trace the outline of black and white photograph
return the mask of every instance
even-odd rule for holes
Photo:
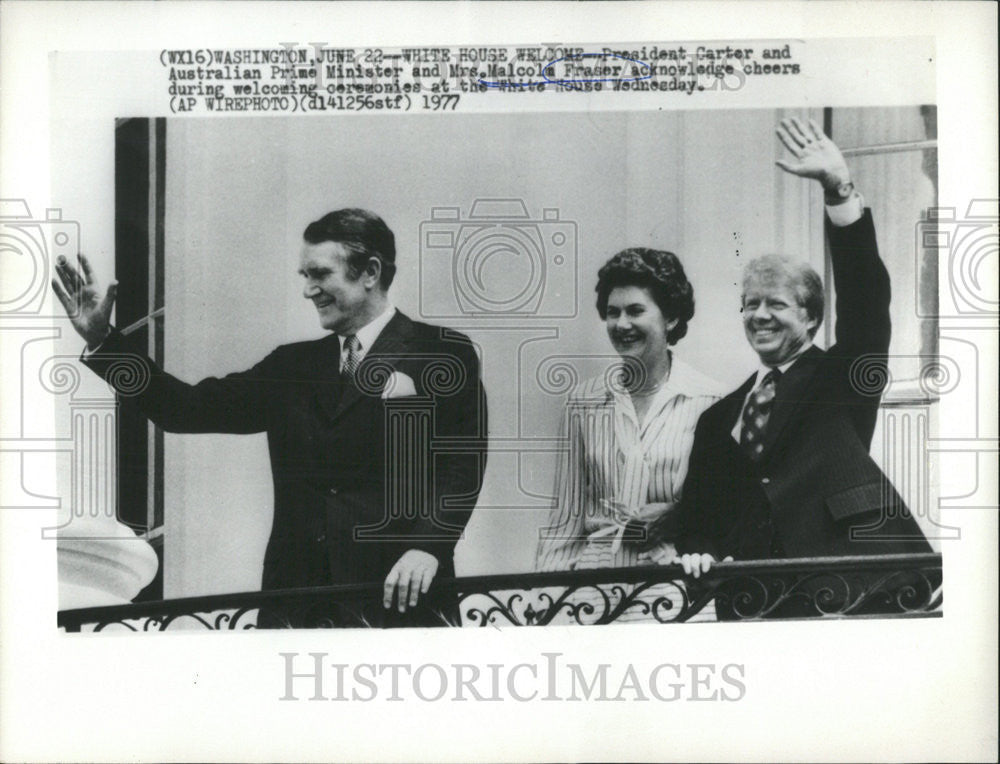
[[[139,590],[141,628],[458,625],[631,622],[941,612],[940,563],[931,555],[943,529],[928,509],[928,475],[908,473],[896,454],[911,452],[932,418],[943,371],[937,353],[934,249],[927,248],[936,194],[935,105],[909,107],[766,110],[205,120],[121,119],[115,127],[115,263],[103,267],[86,256],[56,259],[53,289],[85,346],[79,365],[117,390],[117,464],[100,465],[118,480],[116,522],[136,526],[159,552],[154,576]],[[98,602],[72,548],[66,550],[66,610]],[[127,609],[63,614],[65,625],[130,626]],[[174,605],[170,600],[258,590],[268,594],[223,613],[226,598]],[[465,577],[566,571],[580,575],[511,577],[462,583]],[[408,158],[381,150],[411,144]]]
[[[758,6],[773,27],[711,35],[687,6],[684,33],[670,31],[668,4],[627,5],[660,20],[660,32],[641,33],[623,20],[611,36],[590,20],[532,43],[524,25],[563,4],[539,4],[500,38],[501,4],[483,4],[475,34],[426,26],[408,41],[409,8],[390,3],[386,34],[307,29],[356,7],[247,5],[244,31],[158,32],[154,43],[52,46],[43,57],[48,101],[44,136],[22,124],[3,132],[4,164],[15,137],[44,159],[44,193],[23,182],[24,160],[2,175],[3,509],[3,757],[24,760],[558,760],[895,760],[896,756],[988,760],[996,750],[995,678],[997,210],[994,94],[971,115],[956,110],[955,43],[977,10],[955,11],[955,27],[851,30],[859,12],[836,3],[785,28],[775,6]],[[68,705],[98,684],[107,705],[41,739],[31,736],[40,688],[53,685]],[[44,16],[38,3],[4,4],[4,16],[19,21],[4,54],[6,86]],[[857,727],[851,743],[816,742],[822,728]],[[963,83],[968,93],[994,93],[995,70]],[[154,16],[176,25],[197,11],[157,7]],[[107,723],[132,727],[116,741],[100,740]],[[784,717],[794,729],[784,737],[760,722]],[[257,727],[233,741],[232,715]],[[730,724],[743,737],[720,741],[717,727]],[[442,19],[445,4],[409,4]],[[288,12],[281,34],[259,26]],[[905,730],[879,714],[892,702]],[[997,43],[975,37],[976,55]]]

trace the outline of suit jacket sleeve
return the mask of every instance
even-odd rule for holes
[[[183,433],[253,433],[265,430],[271,390],[276,376],[275,352],[249,370],[219,378],[208,378],[194,385],[186,383],[165,372],[142,353],[132,352],[126,338],[114,330],[99,349],[83,359],[83,363],[104,379],[115,389],[124,405],[135,405],[153,422],[168,432]]]
[[[871,212],[866,208],[861,218],[851,225],[839,227],[826,220],[836,298],[835,344],[828,352],[828,357],[840,365],[841,393],[845,399],[856,431],[866,447],[870,446],[877,416],[879,400],[888,378],[888,352],[891,334],[889,309],[891,294],[889,274],[879,256]]]
[[[839,227],[826,220],[836,298],[836,324],[835,329],[836,347],[857,353],[887,352],[891,333],[889,310],[891,295],[890,279],[884,264],[879,256],[871,211],[866,208],[861,218],[853,224]]]
[[[687,475],[683,487],[681,502],[679,508],[677,550],[677,554],[711,554],[719,559],[721,552],[717,540],[713,538],[706,526],[706,517],[710,508],[705,506],[701,495],[703,481],[713,479],[717,467],[712,463],[707,446],[710,441],[708,421],[704,412],[696,427]]]

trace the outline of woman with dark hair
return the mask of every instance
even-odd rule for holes
[[[694,312],[693,289],[677,256],[670,252],[634,247],[615,254],[598,272],[597,309],[621,362],[609,373],[579,385],[569,396],[563,428],[570,442],[557,470],[556,499],[537,551],[536,566],[539,570],[558,570],[673,563],[677,555],[672,540],[674,513],[686,473],[695,426],[701,413],[722,396],[721,386],[678,359],[670,348],[684,337]],[[626,612],[620,620],[642,615]]]

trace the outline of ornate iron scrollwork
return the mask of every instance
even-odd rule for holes
[[[403,615],[382,606],[382,583],[219,595],[116,606],[60,611],[57,623],[69,631],[124,629],[140,633],[185,628],[230,631],[266,628],[372,628],[407,626],[541,626],[553,624],[595,625],[637,620],[660,623],[681,623],[693,620],[752,620],[784,618],[841,618],[876,615],[887,617],[941,615],[941,555],[927,554],[718,563],[701,579],[686,578],[678,565],[468,577],[438,581],[417,608]]]

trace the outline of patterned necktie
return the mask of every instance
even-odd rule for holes
[[[764,436],[774,400],[777,381],[781,372],[777,369],[772,369],[764,377],[761,383],[750,396],[744,408],[742,415],[742,431],[739,445],[752,460],[757,461],[762,454]]]
[[[344,345],[344,349],[346,353],[342,368],[342,375],[348,379],[353,379],[356,371],[360,362],[360,342],[355,335],[350,335],[345,338]]]

